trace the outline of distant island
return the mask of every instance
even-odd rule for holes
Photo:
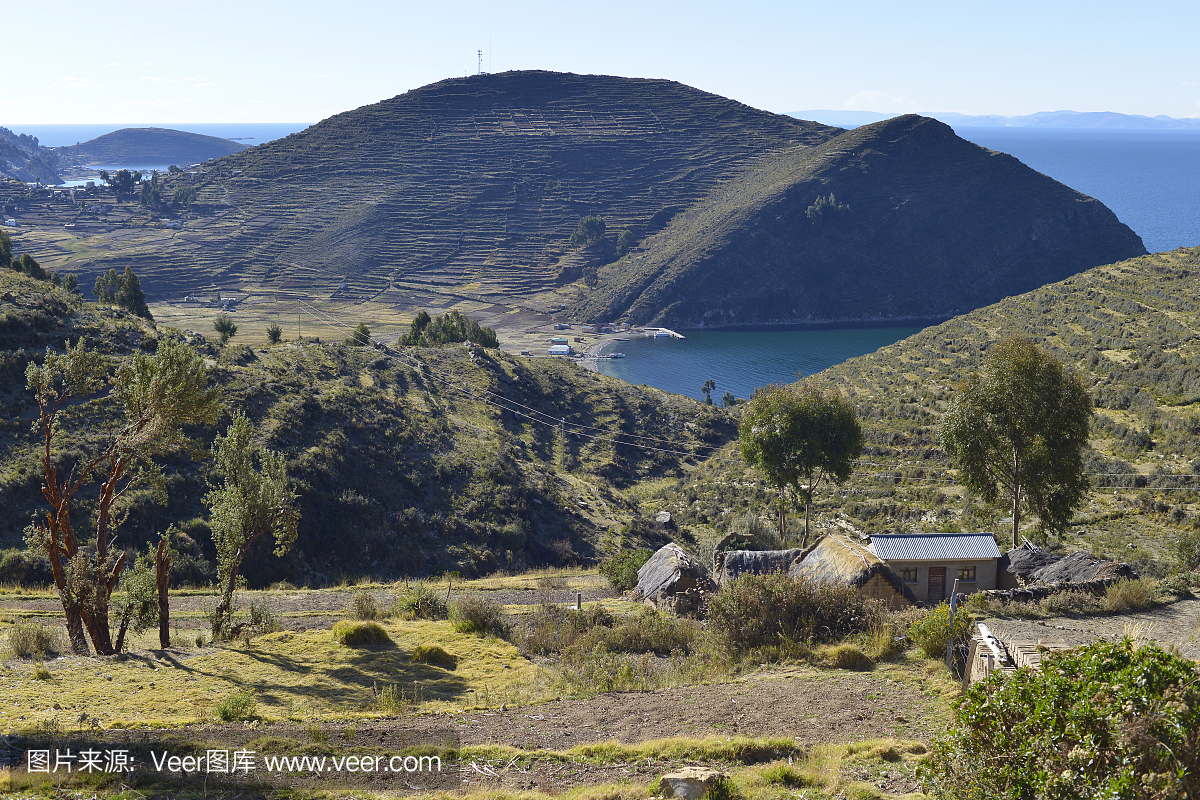
[[[1056,130],[1133,130],[1156,131],[1190,131],[1200,133],[1200,118],[1174,118],[1162,115],[1152,117],[1111,112],[1082,112],[1064,110],[1019,116],[981,115],[969,115],[950,112],[921,112],[922,116],[933,118],[957,128],[999,127]],[[853,128],[898,117],[902,114],[849,110],[826,110],[791,111],[789,116],[845,128]]]
[[[126,128],[109,133],[78,145],[55,148],[60,164],[76,166],[98,164],[111,165],[162,164],[193,164],[245,150],[247,145],[227,139],[165,128]]]

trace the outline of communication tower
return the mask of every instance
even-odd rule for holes
[[[482,49],[477,50],[478,65],[478,69],[477,74],[481,75],[485,74],[482,68]]]

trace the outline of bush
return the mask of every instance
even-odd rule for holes
[[[476,593],[457,597],[449,606],[449,618],[456,630],[461,633],[492,634],[501,635],[504,631],[502,623],[502,607],[492,600]]]
[[[909,636],[925,655],[931,658],[941,659],[945,657],[948,644],[952,641],[957,645],[967,643],[972,636],[974,620],[969,611],[961,607],[955,612],[952,631],[949,604],[944,603],[927,611],[922,618],[912,623],[909,628]]]
[[[1200,529],[1193,529],[1181,532],[1175,544],[1175,553],[1183,570],[1189,571],[1200,567]]]
[[[219,719],[226,722],[248,720],[256,717],[257,701],[254,691],[247,689],[227,697],[218,704],[214,710]]]
[[[874,661],[890,661],[898,658],[905,652],[908,642],[902,635],[903,629],[899,627],[897,620],[881,614],[879,619],[871,624],[865,636],[866,654]]]
[[[448,670],[454,670],[457,665],[457,657],[449,653],[439,646],[435,645],[420,645],[413,650],[411,657],[415,663],[421,663],[441,667]]]
[[[425,581],[415,581],[407,587],[397,600],[395,606],[398,615],[405,619],[445,619],[447,615],[447,606],[445,600],[435,586]]]
[[[10,631],[7,644],[8,653],[12,658],[29,659],[42,659],[48,656],[54,656],[64,651],[64,637],[57,627],[49,627],[40,622],[27,621],[16,623]]]
[[[339,644],[349,647],[366,647],[383,644],[390,644],[392,640],[384,628],[377,623],[373,622],[343,620],[336,623],[332,629],[332,635]]]
[[[368,621],[376,619],[380,617],[380,611],[375,598],[372,594],[363,589],[355,594],[352,601],[354,618],[358,620]]]
[[[1152,580],[1145,577],[1133,580],[1123,580],[1108,586],[1105,599],[1107,609],[1112,612],[1132,611],[1145,609],[1156,605],[1156,583]]]
[[[1106,608],[1106,603],[1104,599],[1090,592],[1082,590],[1072,590],[1054,593],[1043,599],[1040,604],[1047,614],[1057,616],[1076,614],[1094,614],[1103,612]]]
[[[876,610],[852,587],[818,584],[806,579],[792,579],[784,573],[766,575],[744,575],[723,587],[711,600],[709,619],[711,628],[718,632],[730,652],[740,652],[762,647],[781,647],[789,643],[828,641],[867,630],[874,621]]]
[[[947,737],[935,745],[922,775],[928,792],[934,797],[1045,798],[1117,797],[1140,798],[1200,797],[1200,667],[1153,645],[1135,649],[1128,639],[1119,643],[1098,642],[1073,651],[1053,654],[1044,659],[1040,671],[1022,669],[1010,675],[997,674],[970,687],[958,705]]]
[[[0,551],[0,583],[24,585],[52,585],[54,581],[53,574],[48,557],[31,551],[14,548]]]
[[[635,587],[638,581],[637,572],[649,559],[653,555],[653,551],[647,548],[635,550],[622,550],[600,562],[599,571],[607,578],[612,586],[616,591],[624,593]]]
[[[382,711],[393,714],[404,714],[411,706],[411,700],[406,695],[403,688],[392,685],[387,685],[381,688],[374,688],[375,703]]]
[[[253,600],[250,605],[248,626],[251,634],[258,635],[277,632],[282,628],[277,616],[269,607],[265,600]]]

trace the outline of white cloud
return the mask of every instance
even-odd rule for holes
[[[208,87],[213,86],[215,88],[216,84],[209,82],[203,82],[205,83],[201,83],[197,84],[197,88],[202,87]]]
[[[870,111],[884,113],[908,113],[923,110],[918,105],[904,96],[893,96],[877,90],[865,90],[857,93],[842,105],[841,110]]]
[[[175,81],[168,79],[157,77],[148,76],[142,78],[141,81],[144,82],[148,81],[155,82],[159,82],[174,83]]]
[[[111,62],[105,65],[104,64],[104,68],[109,68],[121,66],[117,63],[115,62]]]

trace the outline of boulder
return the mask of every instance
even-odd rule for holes
[[[716,784],[719,780],[729,777],[725,774],[709,768],[693,766],[687,766],[673,772],[665,774],[659,780],[659,790],[663,798],[678,798],[682,800],[699,800],[707,794]]]

